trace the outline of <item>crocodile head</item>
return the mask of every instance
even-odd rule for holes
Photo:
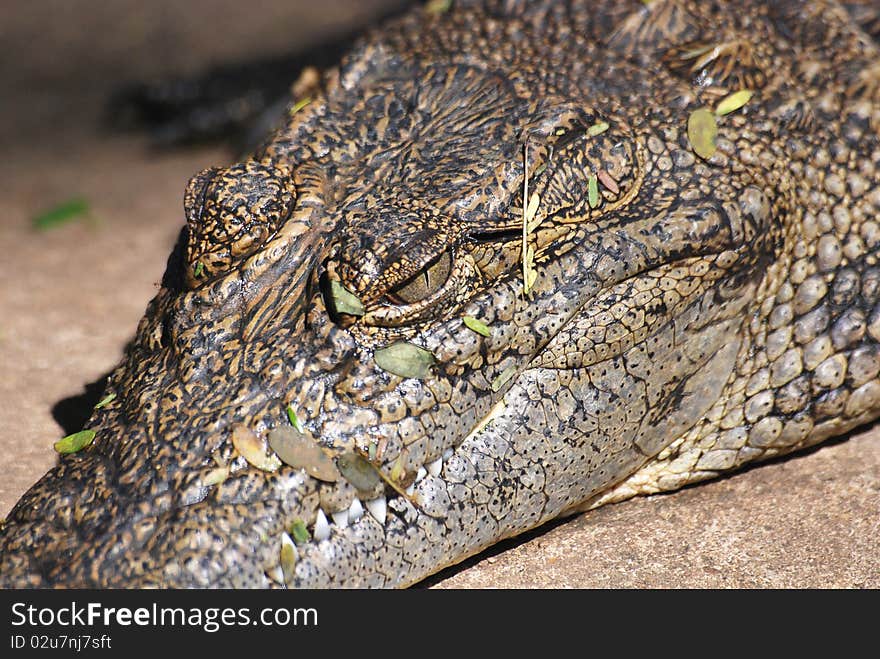
[[[95,412],[88,426],[97,433],[89,448],[67,456],[19,503],[7,532],[4,577],[16,584],[203,586],[379,586],[409,584],[508,536],[595,501],[691,432],[720,402],[749,348],[749,318],[783,283],[794,223],[785,221],[794,205],[784,162],[772,155],[768,123],[730,117],[728,136],[706,160],[696,155],[686,127],[693,111],[704,104],[689,82],[659,67],[648,77],[623,49],[601,48],[577,33],[566,33],[564,51],[542,35],[553,15],[502,21],[462,11],[440,18],[408,17],[383,37],[367,41],[326,77],[324,88],[247,161],[193,177],[185,196],[187,226],[124,361],[107,384],[115,399]],[[479,18],[484,32],[466,28]],[[555,61],[554,74],[538,62]]]

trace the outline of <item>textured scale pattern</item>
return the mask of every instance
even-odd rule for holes
[[[641,494],[670,490],[751,463],[815,444],[880,416],[880,75],[874,2],[761,1],[461,1],[440,16],[417,10],[366,36],[338,67],[324,72],[316,93],[245,163],[197,174],[185,194],[187,227],[127,354],[107,386],[116,397],[89,420],[97,438],[84,452],[68,455],[21,499],[0,534],[0,582],[5,586],[130,586],[317,587],[406,585],[557,516]],[[291,423],[288,409],[341,472],[318,480],[299,468],[270,463],[266,437],[271,429]],[[688,116],[747,86],[755,94],[744,107],[719,118],[715,153],[705,160],[695,154],[687,132]],[[407,342],[434,356],[425,378],[402,377],[379,368],[374,353]],[[333,314],[327,309],[331,281],[361,301],[363,314]],[[537,277],[524,292],[521,260],[529,249]],[[465,315],[487,324],[489,337],[464,325]],[[232,444],[235,433],[255,439],[247,451]]]

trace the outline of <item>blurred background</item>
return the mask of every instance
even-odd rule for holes
[[[0,60],[0,79],[3,83],[1,100],[6,116],[17,119],[0,124],[0,142],[5,148],[36,133],[43,135],[54,125],[65,134],[77,124],[95,125],[86,119],[100,111],[108,95],[125,83],[200,73],[207,68],[308,50],[366,25],[393,9],[413,2],[405,0],[323,0],[317,3],[300,0],[197,0],[188,2],[120,0],[7,0],[0,7],[0,41],[5,55]]]
[[[401,0],[149,0],[4,0],[0,8],[0,250],[0,517],[6,515],[21,494],[56,462],[52,444],[64,434],[65,403],[116,366],[164,272],[166,259],[183,223],[182,194],[189,177],[207,166],[228,164],[236,154],[224,144],[160,150],[144,134],[109,132],[103,122],[109,98],[126,83],[198,73],[212,67],[318,48],[401,4]],[[599,510],[494,550],[433,582],[449,586],[589,587],[880,586],[880,435],[875,430],[797,458],[669,495],[643,498]]]

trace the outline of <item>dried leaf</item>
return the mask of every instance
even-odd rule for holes
[[[381,479],[374,466],[357,453],[351,452],[340,455],[336,460],[336,466],[341,474],[352,486],[361,491],[370,492],[374,490],[380,483]]]
[[[292,538],[286,533],[282,533],[279,560],[285,583],[289,583],[295,575],[295,567],[297,559],[297,551]],[[308,533],[303,523],[303,530],[305,530],[306,538],[303,542],[308,542]]]
[[[700,157],[704,159],[710,159],[716,150],[717,125],[715,115],[709,110],[705,108],[701,108],[691,113],[688,120],[688,138],[695,153]]]
[[[597,175],[598,181],[613,194],[616,195],[620,192],[618,184],[612,176],[605,170],[598,170]]]
[[[339,480],[340,474],[333,460],[316,442],[309,433],[303,434],[288,426],[280,426],[271,430],[268,434],[268,444],[280,459],[284,463],[294,468],[303,469],[312,477],[325,482],[335,482]]]
[[[266,447],[263,441],[258,438],[254,433],[245,426],[239,425],[234,428],[232,432],[232,444],[241,456],[250,464],[254,467],[263,471],[275,472],[281,465],[281,462],[277,456],[266,451]]]
[[[531,291],[538,277],[538,272],[534,269],[530,269],[527,274],[526,285],[527,287],[527,291]]]
[[[729,95],[720,101],[715,112],[716,116],[724,116],[742,108],[752,97],[754,93],[750,90],[740,90]]]
[[[407,378],[425,378],[436,361],[431,352],[408,342],[398,342],[374,352],[374,360],[380,368],[390,373]]]
[[[530,272],[532,265],[529,255],[528,246],[529,226],[528,207],[530,204],[531,198],[528,193],[529,185],[529,173],[528,144],[525,144],[523,150],[523,170],[524,174],[523,185],[522,234],[522,265],[523,287],[523,294],[528,295],[530,290],[529,286]]]
[[[220,467],[212,470],[202,479],[202,484],[207,487],[221,484],[229,477],[229,469],[226,467]]]
[[[390,473],[390,479],[396,483],[402,482],[406,475],[405,466],[404,467],[405,457],[404,452],[401,452],[392,467]]]
[[[537,274],[534,268],[534,247],[531,245],[527,245],[523,259],[523,269],[524,287],[523,291],[526,295],[530,293],[532,286],[537,278]]]
[[[535,217],[540,204],[540,195],[537,193],[533,193],[530,198],[525,213],[525,222],[528,226]]]

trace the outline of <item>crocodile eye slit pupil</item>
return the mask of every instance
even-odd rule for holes
[[[388,292],[387,297],[391,303],[403,305],[416,303],[436,293],[446,282],[451,271],[452,261],[449,252],[444,252],[416,275],[394,289]]]

